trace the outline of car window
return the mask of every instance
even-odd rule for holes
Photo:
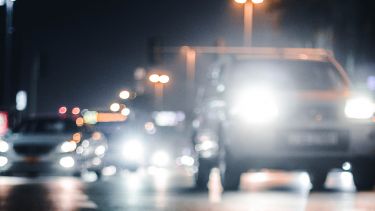
[[[73,133],[78,131],[78,129],[74,121],[73,120],[53,119],[34,119],[30,120],[27,120],[23,122],[17,127],[15,128],[14,132],[21,133],[46,133],[50,134],[67,133]]]

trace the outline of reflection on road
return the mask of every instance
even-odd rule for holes
[[[83,185],[79,180],[72,178],[42,178],[34,179],[16,178],[4,177],[0,179],[0,210],[74,210],[81,208],[93,209],[97,208],[96,204],[89,200],[88,196],[83,191]]]
[[[332,172],[327,180],[326,185],[332,189],[331,191],[316,193],[309,193],[309,179],[307,173],[291,173],[267,171],[256,173],[250,173],[242,175],[241,192],[223,192],[220,183],[220,179],[217,169],[211,173],[208,193],[196,191],[192,188],[193,180],[192,175],[180,174],[163,169],[152,168],[147,170],[141,170],[135,173],[126,172],[120,175],[105,177],[99,181],[92,181],[96,178],[86,176],[89,180],[85,182],[75,178],[62,177],[56,178],[39,178],[33,179],[0,177],[0,210],[116,210],[242,210],[375,210],[375,192],[367,192],[355,193],[352,181],[351,173]]]

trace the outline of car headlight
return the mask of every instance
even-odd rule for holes
[[[1,167],[5,166],[8,162],[8,158],[4,156],[0,156],[0,167]]]
[[[72,168],[75,164],[75,159],[74,161],[73,157],[69,156],[64,156],[66,157],[62,157],[59,161],[59,163],[62,167],[67,168]]]
[[[106,150],[105,146],[101,145],[97,147],[96,146],[95,152],[94,150],[95,155],[100,156],[104,154]]]
[[[231,108],[230,112],[231,114],[239,117],[245,121],[249,123],[259,124],[272,122],[277,118],[279,111],[276,101],[276,99],[270,90],[264,89],[252,89],[247,91],[240,93],[237,98],[234,102],[234,106]]]
[[[158,167],[164,167],[168,165],[170,161],[170,157],[168,153],[164,151],[158,151],[154,153],[151,159],[151,164]]]
[[[8,151],[9,149],[9,144],[5,141],[0,139],[0,152],[3,152],[4,153]]]
[[[141,161],[143,159],[144,149],[142,143],[138,140],[130,140],[125,143],[123,147],[123,155],[125,159],[130,161],[137,162]]]
[[[359,119],[367,119],[371,118],[374,114],[374,104],[369,98],[363,97],[359,97],[357,98],[350,99],[346,102],[345,109],[345,114],[348,118]]]
[[[60,147],[61,152],[65,153],[72,152],[77,148],[77,144],[73,141],[66,141],[62,143]]]

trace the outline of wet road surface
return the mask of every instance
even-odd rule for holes
[[[291,173],[275,172],[249,173],[242,176],[241,191],[222,193],[218,176],[215,171],[211,174],[208,193],[196,191],[192,187],[192,177],[188,174],[176,174],[165,170],[156,169],[107,177],[97,181],[94,174],[84,175],[84,181],[75,178],[65,177],[47,177],[31,179],[16,177],[0,177],[0,210],[135,210],[315,210],[375,210],[375,192],[364,192],[356,193],[353,188],[351,173],[332,173],[327,180],[326,185],[331,188],[330,191],[313,193],[309,193],[309,179],[306,173]]]

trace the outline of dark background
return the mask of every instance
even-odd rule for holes
[[[150,61],[149,42],[156,37],[164,46],[198,45],[212,46],[219,37],[229,46],[242,46],[242,7],[228,0],[158,0],[136,0],[76,1],[16,0],[14,8],[14,16],[13,51],[11,89],[5,91],[13,94],[9,103],[3,97],[0,104],[11,110],[14,105],[14,94],[19,90],[31,90],[30,78],[33,73],[38,75],[38,83],[37,112],[50,112],[63,105],[91,108],[106,108],[117,96],[118,91],[125,87],[131,87],[133,82],[133,71],[138,67],[143,67],[149,70],[156,64]],[[255,6],[253,46],[300,47],[322,47],[333,50],[336,56],[355,80],[365,81],[366,77],[373,73],[375,39],[374,16],[375,2],[370,0],[265,0],[264,4]],[[184,70],[178,55],[170,55],[162,64],[174,62],[173,69],[168,70],[175,79],[166,89],[166,94],[172,107],[180,107],[187,102],[175,103],[186,91],[184,85]],[[1,26],[1,40],[4,41],[5,17],[4,5],[0,8]],[[1,45],[1,58],[4,58],[4,45]],[[210,63],[204,60],[200,66]],[[2,82],[6,79],[0,75]]]

